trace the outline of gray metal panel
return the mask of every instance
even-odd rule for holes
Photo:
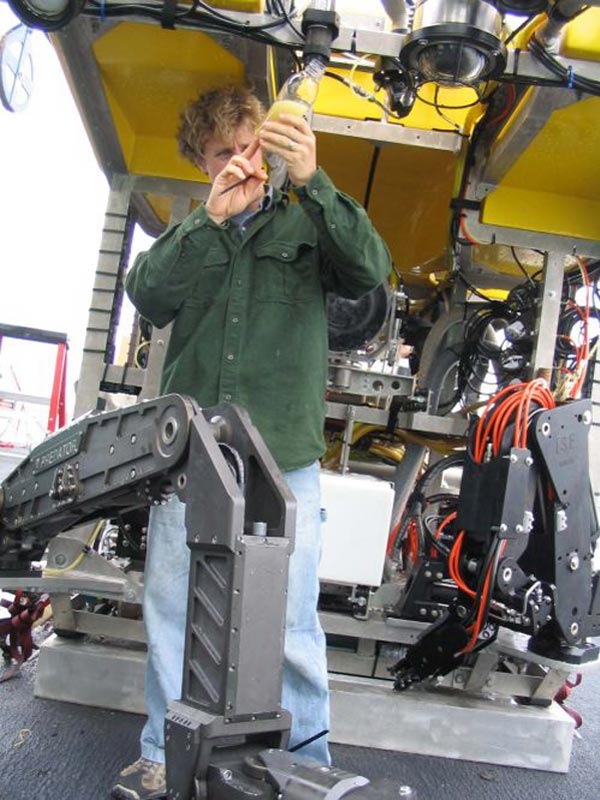
[[[462,136],[452,131],[446,132],[404,127],[400,125],[383,122],[356,120],[319,114],[314,114],[311,120],[311,126],[314,131],[370,140],[377,144],[401,144],[416,147],[444,150],[451,152],[458,153],[462,145]]]
[[[80,15],[64,29],[56,33],[56,50],[63,70],[69,80],[80,115],[100,166],[110,181],[115,173],[125,173],[127,169],[110,109],[107,102],[97,64],[93,54],[92,45],[95,38],[93,30],[96,23]],[[104,33],[113,22],[104,22],[102,32]]]
[[[437,416],[423,412],[400,412],[397,418],[397,427],[453,436],[465,436],[467,425],[466,421],[460,418],[447,416]],[[348,409],[353,408],[355,422],[363,422],[386,427],[389,419],[389,411],[385,409],[378,409],[365,406],[352,406],[342,403],[326,402],[326,414],[328,418],[343,420],[348,419]]]
[[[556,772],[567,772],[569,764],[574,727],[572,718],[556,704],[546,708],[516,705],[509,701],[480,699],[463,694],[459,696],[441,690],[433,692],[413,690],[399,694],[392,691],[389,683],[361,678],[346,679],[337,677],[330,682],[332,715],[330,741],[338,743],[513,766]]]
[[[600,241],[583,239],[577,237],[552,234],[513,227],[505,227],[479,222],[478,212],[464,209],[463,213],[468,231],[480,244],[502,244],[534,249],[541,249],[559,255],[577,255],[595,258],[600,258]]]
[[[145,713],[144,691],[146,651],[62,638],[53,636],[42,645],[39,659],[35,687],[35,693],[37,697],[137,713]]]
[[[532,361],[532,373],[535,378],[540,369],[547,370],[549,375],[552,369],[556,342],[556,336],[561,306],[561,300],[564,269],[564,257],[556,254],[546,254],[545,259],[541,302],[537,319],[536,329],[535,348]]]
[[[251,537],[244,537],[245,567],[241,589],[238,660],[235,708],[237,715],[250,715],[280,710],[281,704],[282,667],[284,654],[284,631],[289,551],[289,541],[283,538]]]
[[[76,418],[96,408],[100,384],[105,372],[105,353],[110,330],[111,315],[109,308],[102,312],[95,310],[108,296],[112,304],[113,294],[109,295],[104,291],[100,292],[95,288],[92,293],[81,367],[76,392],[74,416]],[[110,285],[112,274],[112,288],[114,294],[118,291],[118,278],[122,264],[123,252],[126,240],[126,222],[129,210],[130,190],[113,188],[109,194],[96,273],[108,273],[105,277],[104,290]]]
[[[555,89],[551,92],[546,89],[534,88],[528,97],[527,102],[519,106],[515,114],[509,117],[509,124],[498,141],[494,143],[488,156],[481,161],[483,168],[481,178],[483,183],[498,184],[516,161],[524,152],[544,126],[554,111],[577,102],[573,92],[567,89]]]

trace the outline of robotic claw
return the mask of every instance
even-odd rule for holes
[[[271,798],[388,798],[398,797],[398,785],[385,779],[372,784],[364,777],[321,765],[286,752],[291,716],[280,706],[288,558],[293,548],[295,502],[266,447],[244,411],[228,404],[204,412],[189,398],[171,395],[117,411],[86,416],[40,445],[4,481],[0,490],[0,577],[22,577],[24,585],[32,583],[32,562],[41,557],[49,540],[57,534],[109,514],[126,513],[158,502],[174,491],[186,505],[187,542],[191,551],[191,560],[182,699],[170,705],[165,723],[168,797],[176,800]],[[417,797],[410,787],[402,787],[404,797]]]
[[[573,401],[557,407],[543,381],[509,386],[493,398],[471,429],[458,500],[435,532],[435,554],[416,569],[396,614],[406,618],[411,609],[426,603],[435,608],[439,621],[429,628],[413,648],[392,669],[399,691],[424,678],[448,674],[494,640],[501,626],[530,635],[528,649],[540,657],[572,666],[598,660],[599,648],[587,638],[600,635],[600,610],[599,573],[593,574],[592,560],[599,533],[588,472],[588,434],[592,419],[591,401]],[[432,574],[444,577],[445,602],[436,597]]]

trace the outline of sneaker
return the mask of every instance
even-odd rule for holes
[[[167,797],[166,776],[166,768],[164,763],[155,762],[144,758],[140,758],[120,772],[118,783],[112,788],[111,797],[117,800],[159,800]]]

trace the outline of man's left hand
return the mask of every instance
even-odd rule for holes
[[[303,186],[310,180],[317,170],[316,153],[316,140],[314,134],[305,119],[301,117],[287,114],[282,114],[277,121],[268,121],[263,124],[258,132],[260,144],[264,150],[279,155],[287,164],[289,178],[295,186]]]

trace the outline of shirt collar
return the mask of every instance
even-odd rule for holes
[[[240,227],[245,224],[251,219],[258,214],[269,210],[273,204],[274,192],[273,187],[269,184],[265,184],[265,192],[259,208],[254,211],[246,209],[238,214],[234,215],[230,218],[231,222]]]

